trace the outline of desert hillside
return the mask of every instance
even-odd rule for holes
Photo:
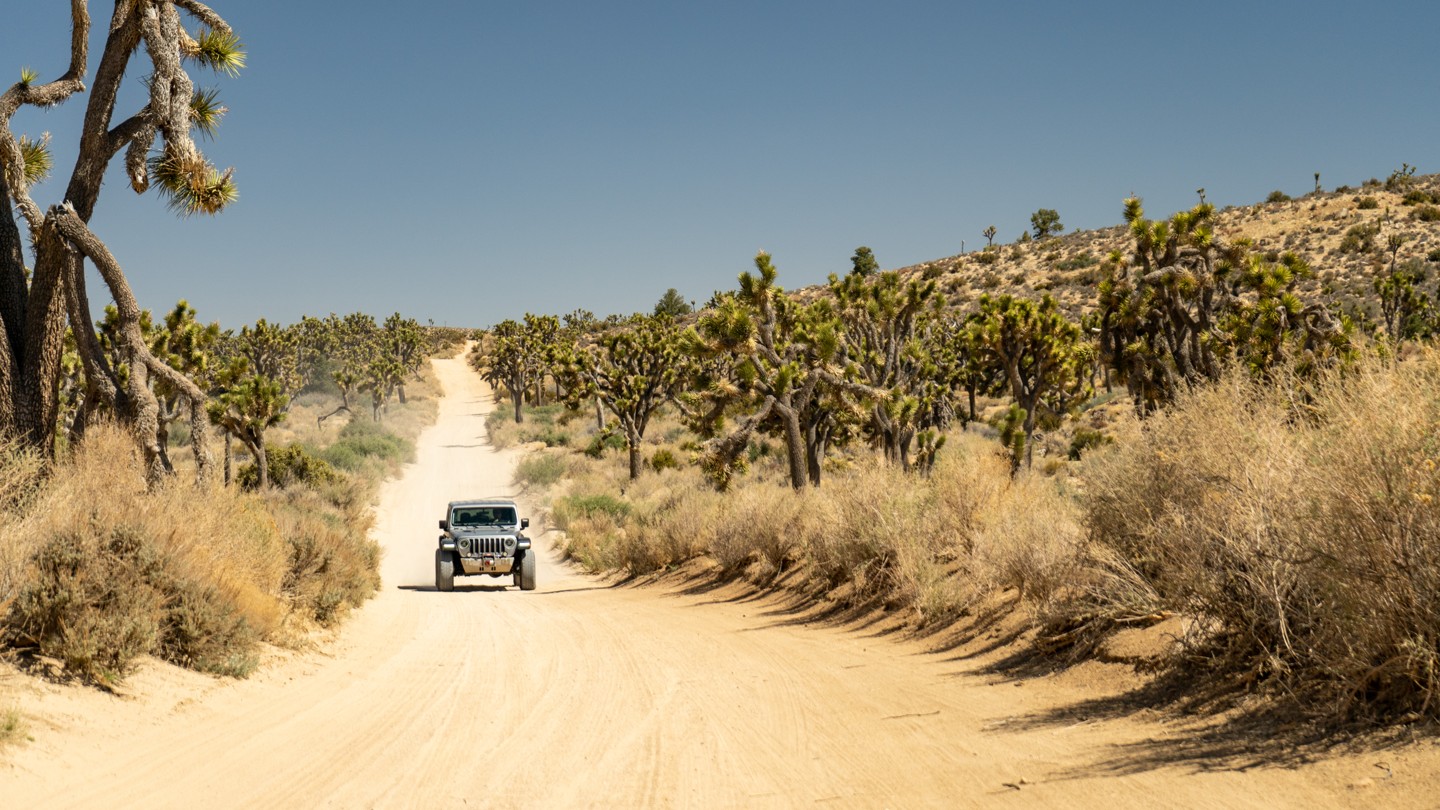
[[[1375,318],[1376,308],[1373,281],[1377,273],[1392,262],[1419,261],[1433,270],[1440,260],[1440,174],[1418,176],[1397,170],[1386,182],[1373,178],[1357,188],[1344,186],[1295,198],[1222,208],[1216,215],[1217,235],[1228,242],[1247,237],[1263,252],[1298,254],[1314,271],[1314,277],[1300,282],[1300,294],[1338,303],[1348,315]],[[1042,240],[1015,242],[901,268],[902,275],[937,273],[946,292],[963,301],[976,298],[983,293],[1008,293],[1032,298],[1049,291],[1073,318],[1094,310],[1102,263],[1111,252],[1134,249],[1124,224],[1108,228],[1070,232]],[[1167,218],[1174,212],[1149,209],[1149,218]],[[1389,248],[1391,236],[1398,236],[1402,243],[1393,257]]]

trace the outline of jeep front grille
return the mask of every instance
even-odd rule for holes
[[[462,551],[472,555],[493,554],[505,554],[505,537],[474,537],[468,538],[469,546],[467,550],[464,543],[461,544]]]

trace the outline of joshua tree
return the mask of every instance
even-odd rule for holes
[[[229,338],[219,353],[227,359],[216,376],[217,394],[207,407],[208,418],[225,432],[227,449],[226,482],[230,481],[228,455],[229,437],[237,438],[255,459],[261,489],[269,485],[268,450],[264,440],[265,430],[286,419],[293,396],[303,385],[299,362],[299,338],[296,330],[281,327],[261,319],[252,327],[243,327],[239,335]]]
[[[1264,371],[1280,356],[1284,343],[1299,344],[1299,351],[1317,359],[1345,346],[1345,327],[1320,303],[1300,308],[1291,289],[1308,270],[1297,257],[1287,256],[1274,263],[1252,254],[1248,239],[1224,243],[1213,232],[1214,207],[1203,203],[1166,221],[1147,221],[1139,198],[1125,200],[1125,214],[1136,247],[1130,257],[1113,252],[1105,264],[1106,277],[1099,286],[1100,358],[1126,383],[1138,412],[1142,415],[1172,400],[1183,386],[1219,378],[1224,358],[1237,353],[1256,371]],[[1247,289],[1258,299],[1253,303],[1241,299]]]
[[[48,455],[54,452],[59,404],[57,395],[67,318],[71,322],[88,402],[103,403],[131,426],[144,456],[147,479],[153,484],[166,473],[156,441],[159,405],[149,382],[158,377],[183,395],[190,413],[198,471],[203,477],[208,465],[203,439],[205,395],[198,386],[153,354],[140,327],[141,311],[118,261],[89,227],[110,162],[122,152],[130,188],[142,194],[153,184],[181,215],[218,212],[237,196],[230,171],[220,172],[205,160],[191,135],[196,128],[211,135],[225,111],[212,91],[196,91],[184,66],[187,61],[233,75],[244,65],[244,54],[229,26],[213,10],[193,0],[116,1],[98,68],[88,84],[89,97],[75,163],[60,203],[44,209],[30,194],[53,165],[47,142],[18,135],[11,130],[12,117],[24,105],[50,109],[87,90],[90,19],[89,2],[71,0],[70,64],[65,74],[43,84],[35,73],[23,70],[21,81],[0,94],[0,196],[7,204],[0,220],[0,428]],[[130,370],[123,381],[89,327],[89,293],[83,266],[89,259],[115,303],[117,344]],[[115,122],[115,109],[127,71],[145,85],[146,103],[130,117]],[[130,71],[132,59],[143,53],[149,69]],[[33,272],[26,269],[26,245],[33,255]]]
[[[425,339],[417,320],[402,318],[398,312],[391,315],[384,323],[380,336],[380,347],[385,358],[396,365],[400,371],[394,389],[401,404],[406,402],[404,383],[407,378],[419,379],[419,370],[426,357],[425,352]]]
[[[1079,327],[1066,319],[1053,298],[1046,294],[1039,303],[1006,295],[981,297],[979,316],[970,326],[972,341],[980,355],[1001,371],[1019,413],[1016,418],[1022,425],[1025,461],[1028,465],[1033,454],[1031,441],[1041,409],[1057,414],[1068,411],[1083,389],[1081,338]],[[1007,444],[1016,447],[1013,435]]]
[[[846,355],[856,381],[870,390],[870,431],[890,462],[910,470],[912,446],[919,434],[945,427],[953,415],[952,396],[959,382],[959,367],[946,352],[954,346],[933,334],[943,301],[936,280],[912,279],[904,283],[894,271],[867,278],[851,275],[842,280],[832,274],[828,283],[837,303]],[[938,451],[938,438],[928,437],[926,447]],[[927,469],[934,454],[928,451],[921,466]]]
[[[402,390],[406,372],[399,362],[387,355],[381,354],[373,359],[367,366],[360,385],[361,390],[371,392],[372,420],[379,422],[388,405],[390,398],[398,389]]]
[[[253,457],[258,473],[257,481],[260,489],[268,488],[270,482],[268,449],[264,439],[265,430],[286,418],[290,401],[278,381],[258,374],[247,373],[247,363],[242,358],[236,360],[221,376],[222,391],[207,403],[208,417],[227,434],[227,439],[232,436],[240,441]],[[227,452],[226,483],[231,479]]]
[[[738,293],[717,295],[715,307],[706,311],[686,336],[686,349],[709,370],[702,374],[702,388],[687,405],[689,420],[704,435],[709,435],[702,463],[714,482],[723,489],[741,465],[741,456],[755,430],[775,423],[784,438],[791,486],[797,489],[819,484],[819,446],[807,447],[806,423],[822,421],[826,411],[836,405],[824,386],[841,387],[845,385],[838,321],[825,300],[804,307],[790,298],[776,284],[777,272],[768,254],[760,252],[755,259],[757,273],[741,273]],[[717,435],[726,409],[740,407],[746,415],[737,427],[725,435]],[[815,458],[815,465],[807,465],[807,457]]]
[[[515,320],[506,320],[494,327],[489,336],[488,345],[481,354],[482,376],[498,391],[503,385],[510,393],[514,410],[514,419],[517,424],[523,422],[523,406],[526,393],[538,374],[542,346],[536,342],[534,332]],[[534,316],[527,315],[527,320]]]
[[[985,229],[982,234],[987,240],[987,248],[993,245],[993,239],[998,232],[996,226],[992,224]]]
[[[1394,260],[1385,274],[1375,279],[1373,283],[1380,300],[1380,307],[1387,336],[1396,349],[1416,330],[1416,319],[1430,307],[1429,297],[1418,287],[1425,281],[1427,274],[1423,265],[1418,261],[1409,261],[1397,267]]]
[[[596,397],[615,417],[626,439],[629,461],[629,475],[632,480],[638,478],[641,470],[641,444],[650,419],[658,409],[677,395],[687,380],[689,372],[688,357],[680,345],[680,332],[668,314],[648,317],[638,317],[625,327],[603,334],[589,349],[578,353],[579,364]]]

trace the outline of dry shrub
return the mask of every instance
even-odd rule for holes
[[[973,547],[977,575],[995,589],[1014,589],[1025,604],[1039,615],[1045,615],[1057,599],[1078,580],[1084,558],[1084,540],[1079,510],[1073,499],[1061,492],[1056,479],[1037,474],[1021,475],[996,492],[994,498],[978,515]]]
[[[1135,575],[1111,606],[1151,593],[1158,606],[1197,618],[1182,650],[1184,666],[1213,677],[1247,683],[1263,680],[1306,699],[1306,704],[1334,717],[1419,713],[1440,717],[1440,510],[1440,356],[1427,351],[1413,361],[1392,365],[1369,359],[1344,376],[1327,378],[1305,389],[1291,383],[1263,384],[1235,372],[1217,386],[1193,392],[1111,453],[1098,454],[1089,474],[1085,518],[1090,538],[1111,556],[1107,570]]]
[[[380,547],[368,534],[373,519],[364,488],[352,481],[328,485],[319,490],[302,488],[266,492],[266,501],[287,547],[286,569],[280,589],[300,617],[331,627],[352,608],[357,607],[376,592],[380,585],[379,575]]]
[[[772,581],[797,560],[812,552],[817,543],[831,532],[836,523],[835,508],[826,498],[812,491],[796,492],[788,486],[775,483],[752,482],[729,493],[705,492],[703,496],[709,503],[714,525],[708,550],[720,567],[721,576],[730,577],[745,573],[753,580],[762,584]]]
[[[93,427],[70,459],[57,465],[27,506],[0,512],[0,639],[60,660],[73,674],[111,684],[131,669],[137,656],[151,654],[193,669],[240,676],[255,666],[259,640],[274,639],[292,614],[326,623],[375,589],[379,549],[365,536],[369,521],[366,490],[346,481],[255,496],[217,486],[201,489],[177,479],[151,493],[146,490],[132,438],[112,427]]]
[[[114,428],[94,428],[70,461],[57,467],[25,515],[10,512],[0,543],[20,552],[11,561],[4,626],[9,642],[34,647],[65,662],[72,672],[108,683],[124,675],[137,655],[149,653],[203,671],[243,675],[254,665],[254,643],[278,626],[284,607],[275,596],[285,567],[284,547],[270,517],[249,498],[221,490],[201,492],[179,483],[146,494],[132,440]]]
[[[849,584],[860,599],[889,594],[892,604],[904,604],[914,600],[916,583],[924,577],[922,558],[929,556],[926,539],[937,536],[933,529],[923,524],[928,493],[918,479],[908,479],[878,465],[867,465],[843,479],[836,477],[821,493],[832,505],[837,517],[832,531],[818,533],[808,552],[812,576],[828,590]],[[908,564],[905,571],[899,568],[902,556]]]
[[[929,479],[882,467],[863,470],[826,493],[838,503],[842,516],[840,531],[817,544],[813,562],[830,587],[850,581],[858,594],[872,593],[881,596],[888,605],[910,607],[921,625],[954,620],[987,594],[1014,588],[1023,603],[1033,609],[1042,610],[1078,568],[1081,552],[1077,515],[1071,500],[1054,480],[1038,475],[1010,479],[1008,462],[992,442],[970,434],[954,436]]]
[[[755,474],[736,480],[727,492],[715,492],[694,467],[627,481],[619,464],[575,458],[567,492],[555,500],[551,520],[566,533],[566,553],[590,570],[621,570],[640,575],[707,554],[716,564],[715,574],[723,579],[741,576],[764,586],[798,565],[804,583],[851,604],[878,604],[911,610],[921,625],[955,619],[988,590],[1016,587],[1028,602],[1043,603],[1078,566],[1079,532],[1073,507],[1054,481],[1038,477],[1011,483],[1007,463],[992,443],[971,435],[957,435],[929,479],[871,462],[834,468],[821,488],[792,491],[783,475]]]

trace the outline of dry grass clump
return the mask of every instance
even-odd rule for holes
[[[139,656],[149,654],[201,671],[242,677],[255,667],[259,641],[278,640],[294,621],[326,623],[373,592],[379,552],[364,534],[369,522],[364,491],[352,483],[334,483],[318,490],[299,488],[256,496],[217,486],[202,491],[181,480],[147,493],[132,439],[118,428],[96,427],[68,459],[55,467],[26,505],[0,510],[0,641],[58,660],[75,675],[100,683],[113,684],[125,676]]]
[[[501,398],[493,411],[486,415],[486,427],[492,445],[501,450],[514,444],[541,443],[549,447],[583,449],[585,444],[596,431],[593,413],[569,411],[563,404],[556,403],[540,406],[526,406],[522,408],[523,423],[514,422],[514,412],[508,393],[501,389]]]
[[[9,643],[61,660],[71,672],[108,684],[122,677],[138,655],[151,654],[203,671],[242,675],[254,667],[254,643],[277,628],[285,609],[276,596],[286,567],[284,545],[266,511],[248,498],[221,491],[200,493],[178,484],[147,495],[131,439],[116,429],[96,428],[68,462],[58,467],[24,513],[7,512],[0,528],[0,546],[8,547],[0,603],[4,608],[3,632]]]
[[[0,749],[27,738],[29,731],[27,722],[17,706],[10,706],[0,710]]]
[[[1196,391],[1095,462],[1087,475],[1086,526],[1091,541],[1108,556],[1101,567],[1118,589],[1095,588],[1093,604],[1114,616],[1166,608],[1195,618],[1181,651],[1183,666],[1228,683],[1275,685],[1329,716],[1421,714],[1440,718],[1440,424],[1440,356],[1429,350],[1413,361],[1392,365],[1369,359],[1348,374],[1323,380],[1300,395],[1296,385],[1259,383],[1237,372],[1215,387]]]
[[[373,519],[368,488],[350,479],[318,488],[295,488],[266,492],[264,498],[287,548],[287,565],[280,589],[295,616],[325,626],[333,626],[351,609],[359,606],[379,589],[380,546],[368,535]]]
[[[1048,600],[1080,563],[1080,535],[1075,509],[1053,480],[1037,475],[1011,481],[1006,464],[989,441],[964,434],[955,436],[930,479],[873,463],[837,465],[820,489],[791,490],[781,474],[770,475],[762,452],[754,475],[737,480],[726,493],[714,492],[694,466],[646,475],[631,483],[617,460],[573,460],[567,491],[555,499],[551,518],[566,534],[567,553],[590,570],[620,570],[637,576],[703,556],[713,560],[718,578],[742,577],[764,587],[791,570],[799,572],[795,584],[850,604],[876,604],[911,610],[919,625],[954,619],[987,593],[1014,587],[1029,601]]]

